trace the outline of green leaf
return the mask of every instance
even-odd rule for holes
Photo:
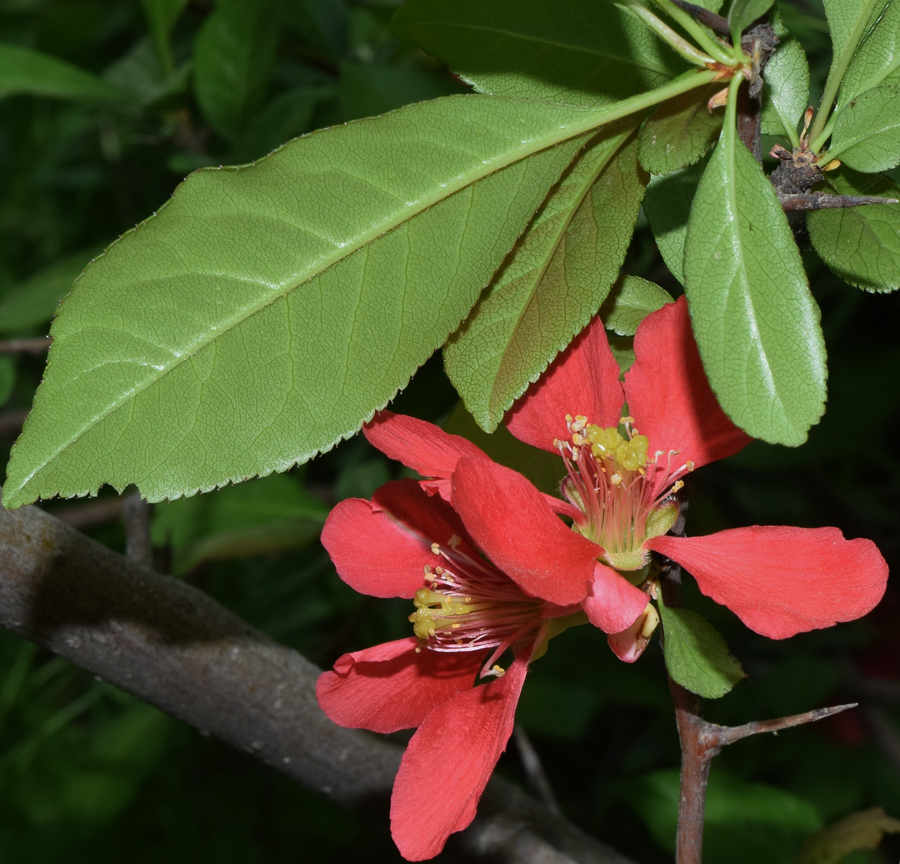
[[[773,5],[774,0],[734,0],[728,15],[728,24],[734,46],[739,44],[741,35],[756,19],[764,15]]]
[[[726,118],[721,138],[705,170],[693,202],[685,246],[685,285],[691,311],[693,328],[707,375],[722,407],[734,422],[753,436],[774,443],[796,446],[805,442],[808,430],[824,412],[826,364],[819,310],[809,290],[804,268],[792,233],[775,192],[758,163],[737,137],[734,122]]]
[[[152,533],[155,544],[172,546],[175,552],[175,574],[186,573],[203,561],[230,559],[304,546],[318,535],[329,511],[326,505],[309,495],[296,479],[282,475],[274,475],[238,485],[227,487],[209,494],[160,504],[154,507]]]
[[[106,77],[109,82],[130,92],[137,103],[142,106],[147,106],[186,90],[191,70],[189,65],[185,64],[170,74],[166,74],[150,41],[145,39],[137,42],[132,49],[107,70]]]
[[[44,53],[10,44],[0,44],[0,98],[15,94],[24,94],[65,99],[104,102],[127,102],[131,100],[130,94],[94,75],[82,69]]]
[[[797,853],[806,837],[821,827],[822,821],[815,808],[807,801],[777,787],[748,782],[730,775],[716,764],[711,773],[706,798],[704,825],[704,860],[743,864],[795,864]],[[679,773],[676,768],[644,776],[634,784],[628,797],[639,816],[645,820],[655,839],[674,854],[679,802]]]
[[[838,158],[852,169],[868,173],[890,170],[900,164],[900,85],[884,85],[867,90],[850,102],[838,116],[833,133],[830,156]]]
[[[349,18],[345,0],[292,0],[284,4],[282,13],[285,20],[304,41],[322,50],[323,54],[333,61],[339,59],[345,52],[348,40]]]
[[[834,75],[844,75],[850,58],[864,32],[864,26],[875,7],[883,8],[887,0],[822,0],[832,41],[832,61],[828,77],[829,84]]]
[[[900,83],[900,6],[892,0],[877,0],[865,4],[860,11],[864,14],[870,9],[862,36],[842,81],[837,108],[842,111],[852,100],[868,89],[882,85]],[[850,0],[850,9],[857,9],[856,0]]]
[[[667,671],[671,678],[683,687],[704,698],[720,698],[733,689],[745,676],[740,663],[731,653],[724,639],[712,625],[698,613],[682,608],[666,607],[660,597],[658,601],[664,636],[664,654]]]
[[[799,42],[782,28],[781,40],[775,53],[765,67],[761,129],[762,133],[784,136],[795,146],[799,144],[798,127],[809,104],[810,71],[806,55]]]
[[[620,370],[620,374],[623,375],[628,371],[635,361],[634,342],[633,337],[621,337],[613,336],[609,338],[609,345],[614,358]]]
[[[684,285],[684,251],[688,222],[694,197],[708,161],[702,161],[696,164],[664,176],[653,176],[648,186],[643,206],[660,253],[668,269],[680,283]]]
[[[169,38],[171,31],[186,5],[187,0],[140,0],[145,16],[148,22],[158,60],[163,71],[166,76],[171,75],[174,70],[174,65]]]
[[[600,310],[599,314],[606,328],[622,336],[634,336],[639,325],[648,314],[661,308],[667,303],[673,302],[673,298],[664,289],[652,282],[636,276],[624,276],[617,281]]]
[[[596,313],[617,276],[632,236],[646,180],[637,162],[637,145],[632,135],[635,125],[633,120],[601,133],[583,152],[544,205],[475,309],[444,350],[446,372],[477,422],[488,432],[495,430],[504,413]]]
[[[195,43],[194,60],[196,97],[207,120],[223,136],[232,139],[243,129],[264,93],[272,66],[279,29],[275,5],[271,0],[219,0],[216,10],[206,19]]]
[[[238,161],[247,162],[259,159],[308,130],[314,110],[321,96],[319,91],[312,87],[300,86],[287,91],[269,102],[263,110],[253,118],[234,149],[234,158]]]
[[[0,406],[3,406],[11,396],[15,382],[16,373],[13,358],[9,356],[0,355]]]
[[[853,286],[874,292],[891,291],[900,289],[900,204],[888,204],[841,209],[813,211],[807,215],[808,230],[814,248],[833,273]],[[829,189],[837,194],[856,195],[874,195],[900,199],[900,188],[886,177],[874,177],[862,175],[845,168],[826,174]]]
[[[527,477],[541,491],[552,496],[559,496],[560,483],[566,472],[562,459],[557,455],[526,444],[516,439],[502,424],[491,434],[484,431],[460,402],[442,427],[448,433],[461,436],[473,442],[495,461],[513,469]]]
[[[60,301],[71,291],[73,283],[83,272],[88,263],[102,251],[102,247],[91,247],[59,260],[36,273],[5,295],[0,302],[0,333],[10,334],[30,330],[49,321],[55,313]]]
[[[684,62],[635,17],[609,2],[585,3],[581,0],[490,0],[408,0],[394,16],[392,27],[394,34],[417,45],[446,64],[480,92],[587,105],[605,104],[654,88],[685,69]]]
[[[721,84],[715,84],[704,91],[693,91],[661,104],[647,120],[641,131],[639,153],[642,166],[650,173],[664,175],[697,162],[712,145],[718,136],[722,123],[723,112],[719,110],[711,111],[707,109],[708,100],[721,88]]]
[[[15,447],[4,492],[6,506],[19,506],[41,496],[90,494],[106,481],[119,489],[134,482],[149,501],[175,497],[292,467],[352,434],[405,384],[419,365],[455,330],[582,142],[580,137],[610,113],[484,96],[462,96],[421,103],[384,116],[318,132],[292,142],[253,166],[198,171],[183,183],[172,200],[90,266],[54,321],[48,367],[25,430]]]
[[[885,833],[900,834],[900,820],[888,817],[882,807],[876,807],[852,814],[816,833],[805,843],[798,858],[799,864],[840,864],[848,854],[860,850],[873,850],[878,847]]]

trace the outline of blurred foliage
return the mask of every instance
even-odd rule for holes
[[[0,308],[0,339],[43,336],[53,309],[90,258],[166,200],[183,175],[197,166],[252,161],[300,133],[464,89],[431,60],[389,34],[394,4],[321,0],[245,3],[234,0],[6,0],[0,4],[2,41],[45,62],[33,88],[0,79]],[[0,858],[10,861],[242,862],[398,861],[383,813],[371,824],[27,643],[0,632]],[[706,709],[711,720],[736,724],[857,700],[862,708],[816,725],[740,742],[720,755],[713,765],[707,823],[707,864],[743,861],[792,861],[811,834],[847,816],[878,806],[900,817],[900,765],[888,755],[900,745],[900,705],[888,697],[900,687],[900,603],[895,588],[865,621],[774,643],[748,632],[730,612],[700,596],[687,579],[684,599],[720,631],[750,677]],[[316,537],[328,508],[346,496],[365,496],[400,472],[359,436],[299,470],[156,507],[153,527],[159,567],[189,580],[272,636],[327,667],[341,653],[408,634],[407,603],[361,598],[340,582]],[[693,535],[745,524],[838,525],[848,537],[871,536],[894,566],[898,559],[900,360],[896,336],[900,295],[873,296],[841,286],[806,245],[806,263],[823,316],[832,368],[827,414],[798,451],[755,443],[728,462],[701,470],[693,483],[688,529]],[[634,667],[617,662],[597,630],[570,629],[533,668],[519,711],[566,813],[585,828],[646,864],[671,860],[679,751],[658,641]],[[0,457],[5,462],[41,375],[43,357],[19,353],[0,357]],[[810,55],[813,93],[820,90],[831,58],[820,0],[781,4],[782,19]],[[455,393],[433,358],[394,403],[395,410],[443,423],[455,410]],[[116,497],[104,492],[99,501],[46,505],[120,551],[125,547],[121,526],[107,518]],[[641,217],[624,272],[677,290]],[[854,864],[897,860],[900,845],[889,835],[877,851],[857,851],[842,859]],[[512,744],[500,770],[527,783]],[[52,79],[80,70],[68,89]]]

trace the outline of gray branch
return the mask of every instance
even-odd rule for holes
[[[373,806],[383,811],[387,831],[386,805],[403,748],[371,733],[334,726],[322,713],[314,696],[319,669],[296,652],[277,644],[226,610],[206,594],[181,581],[155,573],[93,541],[33,506],[16,511],[0,510],[0,624],[191,725],[242,750],[332,800],[354,808]],[[634,864],[552,813],[514,785],[494,777],[486,791],[475,822],[448,844],[448,854],[490,856],[514,864]]]

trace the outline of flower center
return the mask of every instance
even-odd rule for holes
[[[452,546],[448,549],[434,544],[431,551],[445,558],[449,566],[425,567],[425,586],[417,591],[413,601],[416,609],[409,617],[415,634],[428,649],[439,651],[470,651],[495,648],[483,667],[482,674],[504,674],[497,666],[488,672],[491,665],[505,650],[516,642],[536,635],[542,624],[540,600],[526,596],[513,581],[485,561],[474,560]]]
[[[587,417],[566,415],[571,441],[556,441],[569,475],[563,482],[562,491],[566,498],[585,515],[584,521],[572,527],[604,548],[604,560],[616,570],[639,571],[649,562],[649,552],[642,547],[646,540],[665,533],[674,525],[678,515],[678,506],[673,497],[684,484],[680,478],[694,469],[693,463],[673,464],[677,451],[649,453],[649,440],[635,429],[631,417],[621,418],[619,427],[602,428],[588,422]]]

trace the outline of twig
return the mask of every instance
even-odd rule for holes
[[[538,755],[524,729],[520,724],[515,724],[514,729],[514,736],[524,770],[534,792],[552,814],[560,815],[561,811]]]
[[[875,196],[860,196],[838,195],[823,193],[798,193],[796,194],[779,194],[779,200],[785,212],[811,211],[825,209],[847,208],[867,205],[900,203],[899,199],[894,199]]]
[[[121,515],[125,526],[126,536],[126,556],[135,562],[147,566],[152,566],[152,546],[150,532],[150,506],[147,501],[143,499],[138,491],[134,491],[123,496],[121,503]]]
[[[83,530],[111,522],[121,517],[122,507],[122,498],[117,496],[98,500],[90,500],[76,504],[62,505],[54,509],[53,515],[57,518],[76,529]]]
[[[174,716],[237,747],[319,793],[347,806],[376,806],[383,814],[387,831],[386,803],[403,749],[371,733],[337,727],[326,718],[315,700],[315,683],[320,670],[296,652],[274,642],[183,581],[161,576],[98,544],[35,507],[0,512],[0,625],[62,656]],[[453,841],[466,855],[491,854],[511,864],[629,864],[633,862],[559,818],[515,786],[495,776],[488,785],[475,822]]]
[[[48,336],[46,337],[12,339],[0,340],[0,354],[30,353],[35,354],[45,353],[49,348],[53,340]]]

